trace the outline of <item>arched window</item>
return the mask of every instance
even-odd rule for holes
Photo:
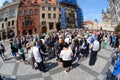
[[[23,27],[28,26],[32,26],[33,24],[33,23],[32,19],[24,19],[22,23],[22,25]]]

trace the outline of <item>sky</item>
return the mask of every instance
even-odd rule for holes
[[[95,18],[98,19],[99,23],[100,22],[102,21],[102,17],[101,13],[102,9],[106,9],[105,10],[108,8],[108,4],[107,0],[76,0],[78,1],[78,5],[82,8],[84,17],[84,20],[90,20],[94,21]]]
[[[107,0],[76,0],[78,1],[78,5],[82,8],[84,17],[84,20],[90,20],[94,21],[95,18],[98,19],[99,22],[103,21],[102,20],[102,18],[101,13],[102,9],[107,9],[108,5],[108,4]],[[1,7],[3,3],[5,0],[0,0],[0,7]],[[10,1],[11,1],[12,0],[10,0]]]

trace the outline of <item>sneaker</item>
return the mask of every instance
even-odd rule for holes
[[[67,74],[69,72],[65,70],[63,71]]]

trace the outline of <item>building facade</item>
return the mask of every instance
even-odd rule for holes
[[[57,25],[59,17],[59,6],[57,0],[45,0],[41,3],[40,4],[40,31],[41,29],[40,33],[43,33],[55,31],[57,30],[56,24]]]
[[[83,26],[83,16],[82,9],[78,7],[77,2],[77,0],[12,0],[12,2],[10,3],[6,0],[4,4],[0,10],[0,26],[1,24],[0,31],[0,39],[2,39],[11,38],[15,36],[19,36],[35,34],[45,33],[55,31],[59,31],[60,29],[71,28],[82,28]]]
[[[22,0],[20,3],[18,10],[18,35],[25,35],[29,34],[29,35],[33,34],[48,33],[46,32],[56,31],[56,25],[58,21],[59,15],[58,16],[59,10],[59,6],[57,4],[56,0],[50,0],[52,1],[44,0],[25,0],[27,1]]]
[[[112,17],[109,9],[107,9],[107,11],[102,10],[102,14],[101,12],[102,16],[102,25],[103,23],[102,27],[105,28],[103,27],[108,27],[108,28],[112,27],[112,18],[111,20]]]
[[[111,16],[112,22],[112,26],[115,27],[119,24],[117,23],[120,23],[120,0],[108,0],[109,5],[110,9]]]
[[[114,23],[112,20],[113,15],[112,17],[110,9],[109,7],[106,11],[104,10],[103,9],[101,14],[102,16],[102,23],[100,25],[103,30],[114,31],[114,28],[112,24]]]
[[[85,21],[84,22],[84,28],[89,30],[93,30],[93,22],[91,20],[87,20]]]
[[[59,1],[60,11],[60,19],[59,17],[61,24],[61,28],[80,28],[84,27],[82,26],[83,22],[83,16],[82,9],[78,7],[77,2],[77,0],[69,0],[71,1],[67,0],[57,0]]]
[[[30,34],[28,35],[34,34],[38,34],[40,31],[40,27],[39,29],[40,25],[39,26],[40,18],[40,13],[39,2],[38,1],[30,0],[21,0],[21,1],[18,8],[18,16],[17,20],[18,18],[17,22],[18,20],[17,24],[18,22],[17,30],[18,34],[17,32],[18,36],[26,35]]]
[[[18,7],[20,0],[12,0],[12,2],[10,3],[6,0],[3,5],[0,9],[0,27],[1,25],[0,30],[0,41],[2,39],[11,38],[15,36],[17,36],[17,15]]]

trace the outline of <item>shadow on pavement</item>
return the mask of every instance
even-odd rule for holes
[[[106,73],[106,80],[110,80],[110,79],[112,75],[112,73],[110,69],[108,69],[108,71]]]
[[[49,70],[48,71],[58,66],[58,65],[57,61],[56,63],[48,62],[50,63],[45,63],[45,67]]]
[[[73,63],[73,69],[78,67],[80,64],[78,62],[74,62],[76,63]]]
[[[2,80],[17,80],[17,79],[5,78],[5,79]]]
[[[13,59],[15,57],[12,57],[5,59],[5,61],[8,61]]]

